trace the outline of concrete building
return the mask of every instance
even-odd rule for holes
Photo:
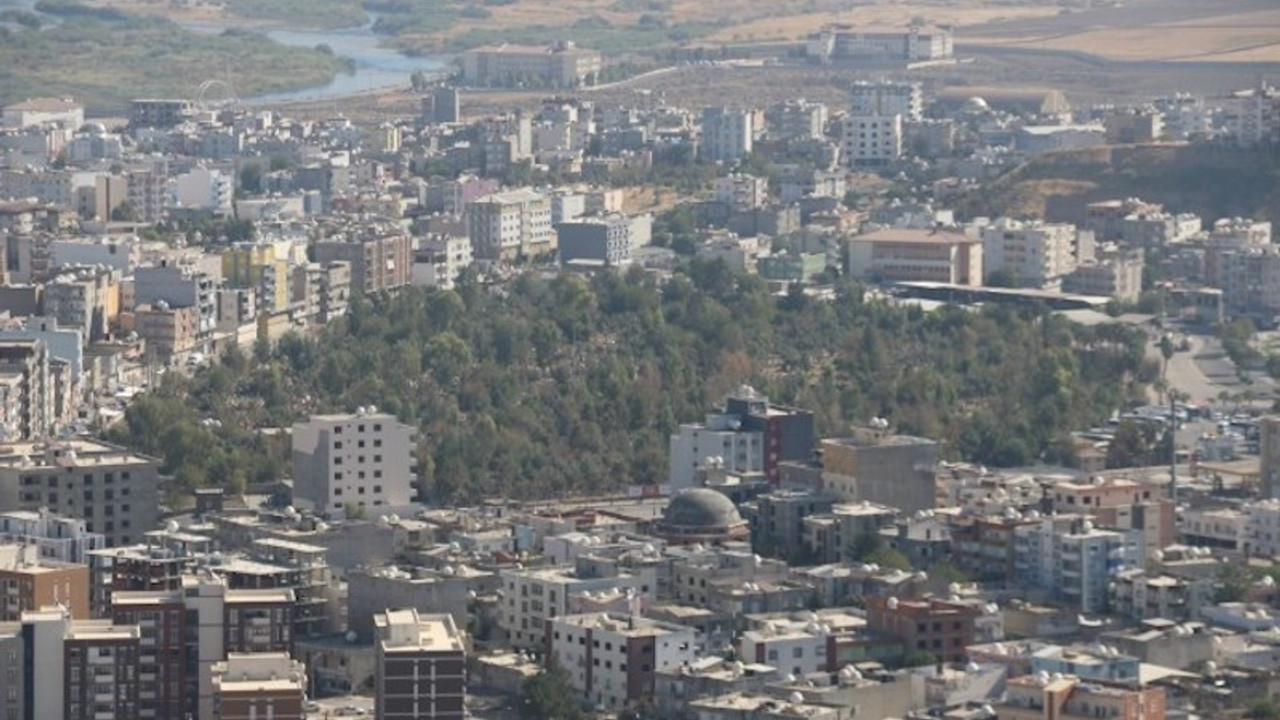
[[[825,439],[820,443],[821,463],[827,485],[827,490],[848,501],[866,501],[908,512],[935,508],[937,500],[936,467],[940,451],[939,443],[926,439],[894,434],[885,427],[857,428],[854,435],[845,438]]]
[[[827,63],[854,62],[864,65],[898,66],[922,62],[936,62],[953,58],[953,34],[950,28],[923,26],[877,28],[835,24],[809,35],[806,44],[806,57],[812,62]]]
[[[239,242],[222,251],[221,259],[223,280],[228,288],[248,289],[256,291],[259,304],[270,313],[288,308],[290,294],[289,265],[275,243]]]
[[[467,236],[437,235],[422,240],[416,252],[413,277],[414,284],[451,289],[461,273],[473,264],[474,256],[471,240]]]
[[[83,105],[76,102],[71,98],[34,98],[7,105],[0,114],[0,120],[6,128],[21,128],[51,124],[59,125],[68,130],[76,130],[83,126],[85,121]]]
[[[1101,685],[1070,676],[1045,678],[1041,676],[1023,676],[1008,680],[1005,698],[994,706],[999,720],[1088,720],[1101,717],[1123,718],[1127,720],[1163,720],[1166,716],[1166,700],[1164,687],[1141,687],[1135,688]]]
[[[197,167],[187,172],[175,176],[172,181],[169,199],[170,208],[208,211],[216,215],[230,215],[232,210],[232,201],[235,190],[233,178],[220,170]]]
[[[84,520],[55,515],[46,508],[36,511],[13,511],[0,513],[0,542],[8,542],[35,548],[39,558],[69,564],[88,564],[88,552],[105,548],[105,537],[100,533],[91,533],[86,529]]]
[[[3,421],[0,430],[4,440],[10,442],[45,438],[57,428],[54,383],[50,371],[50,358],[46,343],[41,339],[0,339],[0,413]],[[0,510],[18,508],[0,505]]]
[[[196,308],[196,331],[198,335],[207,335],[216,328],[218,311],[217,294],[219,283],[212,275],[198,270],[164,263],[155,267],[138,268],[134,273],[134,300],[136,305],[154,306],[162,302],[173,308]]]
[[[376,645],[375,720],[461,720],[467,715],[464,706],[466,696],[466,652],[463,638],[450,615],[421,615],[414,609],[388,611],[375,617],[378,639]]]
[[[84,520],[86,531],[104,534],[108,547],[127,545],[140,539],[144,533],[155,528],[158,516],[158,467],[155,460],[109,445],[85,439],[14,444],[2,447],[11,454],[0,454],[0,510],[39,510],[44,507],[63,515]]]
[[[714,188],[716,202],[730,206],[734,211],[747,211],[764,207],[768,201],[768,178],[741,173],[734,173],[716,179]]]
[[[525,82],[536,86],[567,88],[594,83],[602,68],[602,55],[597,51],[578,47],[572,42],[563,41],[547,47],[507,44],[475,48],[462,53],[461,60],[463,80],[470,85],[484,87],[503,87]]]
[[[201,325],[200,309],[194,306],[184,307],[171,307],[161,300],[156,305],[139,307],[134,311],[135,329],[146,344],[146,351],[149,357],[165,363],[176,363],[201,347],[199,330]]]
[[[986,276],[1002,271],[1011,274],[1017,283],[1039,288],[1059,286],[1063,276],[1075,270],[1081,260],[1092,260],[1092,246],[1082,248],[1078,240],[1078,232],[1074,225],[1062,223],[1026,223],[1002,217],[996,223],[981,230],[983,267]]]
[[[843,119],[841,127],[840,162],[847,169],[871,167],[882,167],[894,163],[902,157],[904,148],[904,128],[902,115],[870,116],[850,115]]]
[[[110,329],[109,324],[119,312],[118,299],[118,287],[120,279],[117,273],[109,269],[93,267],[65,268],[45,285],[44,298],[45,314],[56,319],[60,327],[78,329],[87,343],[106,339]]]
[[[428,98],[424,98],[424,105],[429,104],[430,113],[428,116],[433,123],[446,124],[460,122],[462,116],[460,110],[460,92],[457,88],[449,87],[440,87],[432,90]]]
[[[567,264],[582,260],[601,262],[610,267],[616,267],[629,264],[634,244],[632,238],[632,225],[630,219],[622,215],[607,216],[560,223],[556,226],[557,244],[561,262]]]
[[[537,569],[516,569],[500,571],[502,608],[499,613],[499,625],[506,633],[511,644],[518,649],[541,651],[545,648],[545,632],[547,621],[570,613],[571,599],[586,592],[632,590],[645,595],[655,590],[645,586],[637,576],[627,573],[612,575],[596,575],[571,568],[541,568]]]
[[[382,232],[375,229],[363,235],[334,236],[314,244],[315,261],[327,266],[341,262],[349,265],[349,287],[351,291],[365,294],[391,290],[409,285],[412,280],[413,259],[412,238],[406,233],[396,230]]]
[[[1263,81],[1257,87],[1235,92],[1228,96],[1224,104],[1226,133],[1239,147],[1250,147],[1274,140],[1280,132],[1280,93]]]
[[[214,717],[224,720],[257,720],[264,718],[275,720],[305,720],[307,714],[304,708],[307,687],[305,666],[289,657],[288,653],[229,653],[225,661],[214,664],[211,669],[212,676]]]
[[[364,408],[352,414],[312,416],[307,422],[294,425],[292,435],[292,476],[294,480],[293,499],[295,505],[327,514],[337,514],[349,507],[377,512],[378,507],[394,508],[411,505],[416,477],[412,474],[413,428],[398,422],[394,416]]]
[[[1119,571],[1112,579],[1112,612],[1132,620],[1163,619],[1178,622],[1198,619],[1203,608],[1211,604],[1214,591],[1214,582],[1207,580],[1184,579],[1162,574],[1151,575],[1139,568]]]
[[[928,653],[944,662],[960,662],[965,660],[965,648],[974,642],[976,636],[975,623],[982,611],[967,604],[931,599],[908,599],[873,597],[867,599],[866,616],[868,629],[895,638],[902,644],[904,654]]]
[[[924,102],[923,88],[920,83],[880,80],[875,82],[861,81],[855,82],[851,89],[850,115],[857,117],[878,117],[901,116],[903,121],[918,121],[923,118]]]
[[[582,702],[613,711],[654,701],[656,673],[686,665],[696,657],[698,643],[696,630],[682,625],[631,615],[599,612],[559,617],[549,621],[546,633],[548,658],[567,671],[570,684]]]
[[[701,116],[699,142],[699,153],[706,161],[733,163],[751,154],[754,146],[755,129],[753,112],[720,106],[704,108]]]
[[[1034,156],[1050,152],[1095,147],[1106,143],[1106,130],[1101,124],[1084,124],[1082,125],[1026,125],[1017,129],[1014,136],[1015,146],[1019,151],[1028,156]]]
[[[1063,481],[1054,483],[1046,489],[1046,506],[1052,513],[1082,513],[1092,516],[1099,527],[1136,530],[1140,532],[1145,553],[1169,546],[1176,541],[1176,515],[1173,503],[1167,498],[1165,486],[1139,482],[1122,478],[1100,478],[1090,481]]]
[[[800,518],[804,544],[811,558],[821,563],[849,562],[857,559],[857,554],[879,537],[880,530],[891,525],[898,514],[897,509],[865,501],[854,503],[842,503],[832,504],[826,513],[806,513]],[[760,515],[764,515],[763,495]]]
[[[1114,574],[1126,568],[1142,568],[1144,564],[1142,533],[1134,530],[1120,531],[1099,529],[1085,516],[1060,515],[1041,519],[1038,523],[1020,526],[1016,530],[1015,570],[1017,581],[1026,587],[1044,589],[1051,598],[1069,603],[1086,613],[1103,613],[1110,605],[1108,586]]]
[[[62,605],[74,618],[85,619],[90,618],[89,595],[89,574],[87,566],[67,564],[41,559],[35,546],[15,545],[0,545],[0,621],[19,621],[23,613]]]
[[[1128,257],[1118,257],[1078,265],[1076,268],[1062,277],[1061,290],[1066,293],[1113,298],[1126,303],[1136,303],[1141,294],[1144,262],[1140,255]]]
[[[468,236],[476,257],[510,262],[520,258],[533,258],[553,252],[556,248],[556,237],[551,222],[551,206],[549,198],[530,188],[525,188],[492,194],[466,204],[464,212]]]
[[[907,229],[885,229],[874,231],[850,238],[847,242],[847,267],[850,277],[873,282],[920,281],[975,286],[980,286],[985,275],[982,242],[954,233]]]
[[[673,487],[691,487],[700,469],[706,469],[708,458],[716,458],[716,468],[739,474],[761,472],[775,485],[779,480],[779,463],[789,461],[808,461],[812,458],[816,442],[813,415],[810,411],[771,404],[768,398],[745,384],[727,397],[719,412],[708,414],[704,423],[681,425],[678,433],[671,436],[669,451],[669,481]]]
[[[770,105],[765,112],[766,131],[770,139],[790,142],[823,139],[828,117],[828,109],[826,105],[801,99],[789,100]]]

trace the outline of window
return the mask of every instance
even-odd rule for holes
[[[797,647],[793,649],[793,658],[798,659],[803,657],[803,647]]]
[[[335,441],[333,446],[335,450],[341,450],[342,448],[342,442],[340,441]]]
[[[373,428],[374,432],[381,432],[382,430],[382,425],[379,423],[374,423]]]
[[[363,440],[359,440],[357,444],[357,447],[363,449],[365,446],[365,441]]]
[[[373,492],[378,494],[382,493],[382,486],[378,485],[374,485],[373,488]]]

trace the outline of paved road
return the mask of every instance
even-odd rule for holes
[[[1189,336],[1190,350],[1175,352],[1168,365],[1166,377],[1171,386],[1177,390],[1190,396],[1190,403],[1195,404],[1216,401],[1221,391],[1237,392],[1240,384],[1231,361],[1226,357],[1218,340],[1208,336]],[[1148,344],[1148,356],[1162,361],[1157,339]]]

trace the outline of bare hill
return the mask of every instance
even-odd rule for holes
[[[1145,146],[1112,146],[1047,154],[1030,161],[963,197],[956,208],[964,218],[982,215],[1042,218],[1062,222],[1081,222],[1086,204],[1096,201],[1135,196],[1161,203],[1174,212],[1194,212],[1210,220],[1228,216],[1250,216],[1280,222],[1280,153],[1263,150],[1241,150],[1204,145],[1153,145]]]

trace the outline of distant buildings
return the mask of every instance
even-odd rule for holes
[[[704,423],[681,425],[678,432],[671,436],[669,452],[669,480],[673,487],[687,487],[692,485],[699,470],[708,467],[708,460],[713,458],[717,468],[739,474],[762,473],[775,485],[779,478],[778,463],[793,460],[807,461],[811,459],[816,441],[812,412],[803,410],[771,405],[767,397],[761,395],[749,386],[743,386],[735,393],[728,396],[720,411],[708,414]]]
[[[464,216],[468,235],[477,258],[511,262],[519,258],[531,258],[552,253],[556,248],[556,235],[551,223],[551,204],[549,198],[531,189],[526,188],[487,195],[466,204]]]
[[[697,631],[687,626],[632,615],[598,612],[560,617],[549,621],[546,632],[548,658],[567,671],[570,686],[585,702],[611,711],[653,701],[657,673],[688,665],[697,655]]]
[[[211,666],[215,717],[225,720],[253,720],[264,717],[279,720],[304,720],[307,714],[304,708],[307,687],[305,666],[289,657],[287,653],[229,653],[227,659]]]
[[[952,32],[949,28],[916,26],[899,28],[862,28],[849,25],[832,25],[808,36],[806,44],[806,56],[810,61],[822,63],[859,62],[881,65],[901,65],[952,59],[954,53]]]
[[[602,68],[602,54],[597,51],[578,47],[573,42],[562,42],[546,47],[524,46],[506,44],[476,48],[463,52],[461,58],[463,80],[470,85],[485,87],[498,87],[523,86],[568,88],[594,83]]]
[[[404,507],[412,503],[415,479],[411,471],[413,428],[398,422],[393,415],[362,410],[353,414],[313,416],[307,422],[294,425],[292,435],[293,499],[296,506],[327,514],[336,514],[346,510],[378,512],[379,507]]]
[[[932,509],[937,505],[936,467],[941,447],[933,440],[895,434],[883,427],[856,428],[853,435],[843,438],[824,439],[820,444],[821,463],[826,489],[847,500],[870,502],[908,512]]]
[[[753,112],[725,107],[707,107],[702,112],[700,125],[699,152],[704,159],[711,162],[722,162],[733,163],[749,155],[753,151],[755,131]]]
[[[848,274],[863,281],[880,282],[909,281],[981,286],[984,277],[983,243],[960,234],[943,231],[900,229],[882,229],[855,236],[846,241]]]
[[[359,293],[374,293],[404,287],[411,283],[413,266],[412,239],[406,232],[395,230],[375,230],[357,232],[342,236],[327,238],[314,244],[316,261],[325,265],[339,262],[348,263],[350,270],[350,288]]]

